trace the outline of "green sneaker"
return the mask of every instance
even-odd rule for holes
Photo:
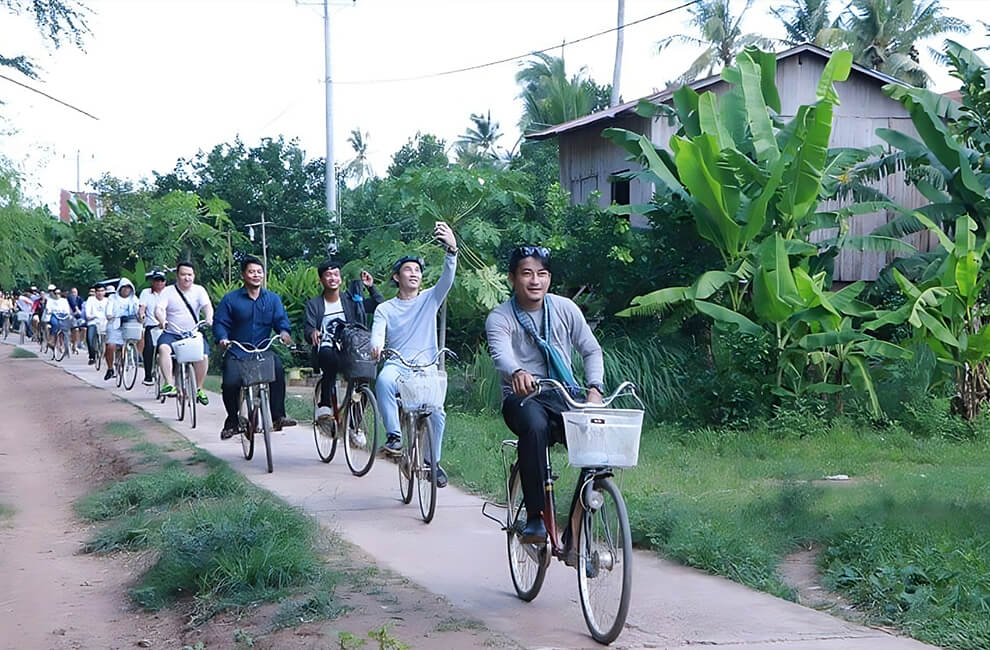
[[[165,383],[162,387],[161,392],[161,396],[169,397],[173,397],[177,395],[177,391],[175,387],[170,384]]]
[[[209,404],[209,400],[207,395],[202,389],[198,389],[196,397],[197,400],[201,405],[205,406]]]

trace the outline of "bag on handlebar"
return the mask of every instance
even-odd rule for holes
[[[239,359],[240,369],[242,384],[246,386],[258,384],[269,384],[275,382],[275,372],[274,351],[271,350],[248,352],[245,357]]]
[[[338,339],[340,344],[342,363],[341,373],[347,380],[359,380],[370,381],[375,379],[376,375],[377,363],[371,356],[370,331],[364,326],[357,323],[348,323],[339,330]]]

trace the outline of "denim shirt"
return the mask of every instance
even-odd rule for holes
[[[225,339],[258,346],[266,344],[273,330],[277,333],[291,331],[291,324],[279,295],[262,288],[257,298],[253,301],[244,287],[225,294],[215,310],[213,326],[214,337],[218,342]],[[243,358],[245,353],[237,346],[230,346],[229,351],[237,358]]]

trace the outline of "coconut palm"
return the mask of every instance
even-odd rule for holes
[[[781,23],[784,27],[787,35],[785,41],[791,45],[797,45],[808,42],[827,47],[834,45],[840,33],[829,14],[830,0],[791,0],[790,4],[777,8],[770,8],[771,12]]]
[[[949,32],[964,33],[969,31],[969,25],[961,19],[946,15],[939,0],[852,0],[840,19],[840,24],[846,43],[855,54],[857,62],[908,82],[920,87],[925,87],[931,79],[922,66],[919,52],[915,44],[925,39]]]
[[[500,153],[496,143],[502,136],[498,122],[492,122],[490,110],[485,114],[471,114],[470,118],[474,126],[466,129],[456,142],[456,155],[459,163],[471,167],[481,164],[501,163],[505,157]]]
[[[368,132],[362,133],[359,128],[354,128],[347,140],[351,146],[355,153],[355,157],[346,163],[341,171],[342,176],[347,179],[353,179],[358,186],[366,179],[374,176],[374,171],[368,158]]]
[[[520,128],[524,133],[539,130],[571,120],[608,106],[610,86],[600,87],[586,76],[586,68],[582,68],[568,80],[563,59],[543,53],[535,53],[532,57],[516,75],[516,80],[522,87],[519,97],[524,100],[524,112],[519,124]]]
[[[748,46],[753,45],[769,49],[775,44],[773,40],[755,33],[742,33],[741,24],[747,10],[751,7],[753,0],[746,0],[739,14],[734,16],[731,11],[730,0],[702,0],[688,9],[691,15],[689,25],[697,32],[695,36],[683,34],[670,36],[657,42],[658,53],[675,43],[682,43],[706,48],[702,52],[679,78],[679,83],[689,83],[703,73],[709,77],[722,68],[731,64],[738,53]]]

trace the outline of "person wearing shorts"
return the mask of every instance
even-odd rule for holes
[[[165,382],[161,392],[162,396],[175,396],[177,391],[173,384],[173,369],[171,344],[183,337],[183,334],[194,332],[201,313],[205,322],[209,325],[213,324],[214,309],[205,287],[195,284],[195,269],[191,263],[184,261],[177,264],[175,284],[166,287],[160,296],[154,312],[156,321],[163,330],[158,342],[159,369]],[[204,358],[194,364],[198,389],[196,398],[198,402],[204,405],[208,404],[208,397],[201,387],[207,375],[209,346],[203,337]]]

